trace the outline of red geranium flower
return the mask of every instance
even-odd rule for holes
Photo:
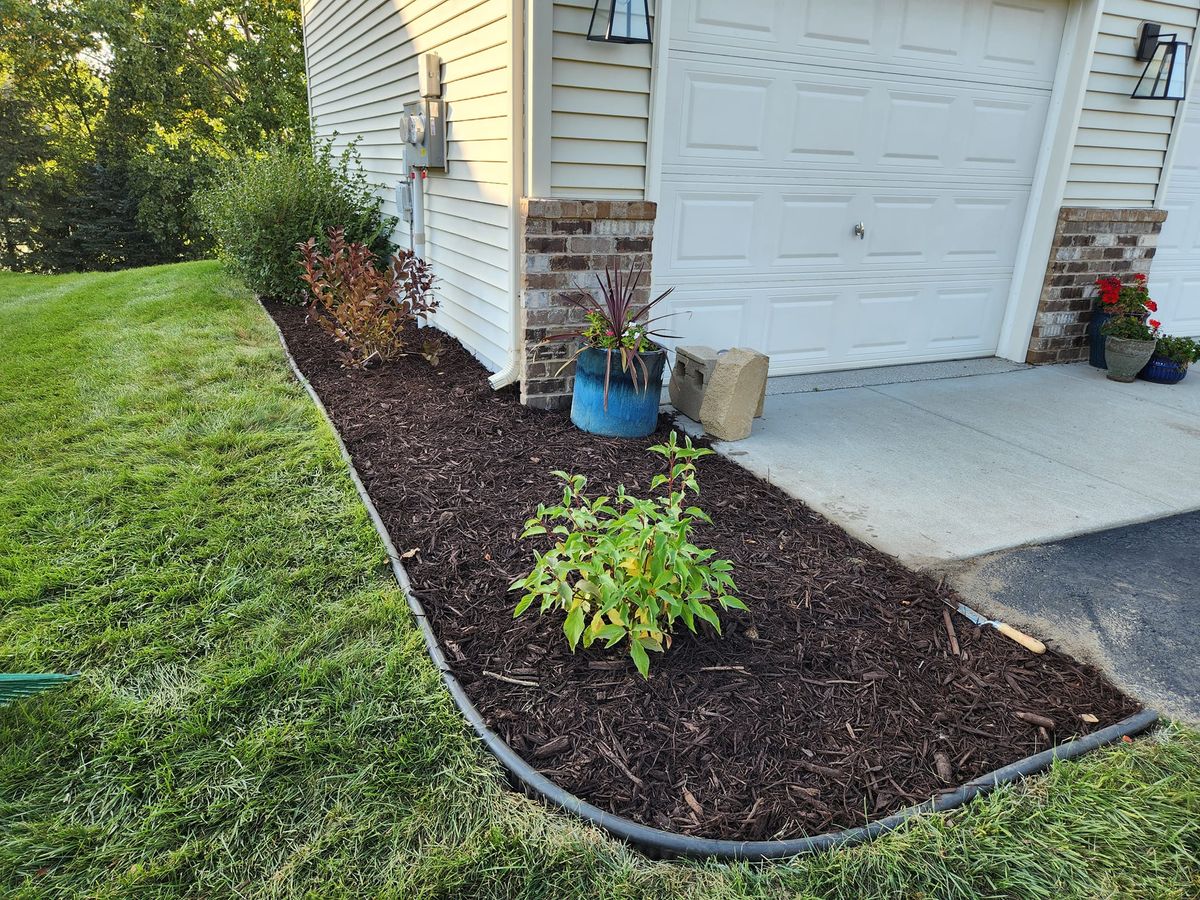
[[[1151,312],[1157,312],[1158,307],[1155,301],[1149,299],[1145,301],[1144,306]]]
[[[1149,319],[1149,325],[1156,331],[1161,326],[1161,322],[1154,319]]]
[[[1136,281],[1143,282],[1147,280],[1147,276],[1143,273],[1137,273],[1132,276]]]

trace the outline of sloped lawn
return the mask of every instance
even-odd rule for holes
[[[1005,789],[949,817],[929,817],[868,847],[800,860],[791,866],[729,867],[655,863],[507,791],[490,758],[469,738],[438,681],[327,431],[301,389],[291,382],[270,323],[253,301],[206,262],[112,274],[54,277],[0,276],[0,671],[81,671],[83,679],[67,689],[0,709],[0,894],[22,897],[287,896],[504,897],[884,897],[1189,897],[1200,891],[1200,737],[1179,728],[1060,767],[1020,789]]]

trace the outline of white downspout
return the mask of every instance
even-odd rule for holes
[[[411,188],[411,229],[412,249],[417,258],[426,259],[425,248],[426,241],[425,226],[424,193],[424,183],[426,174],[423,169],[415,168],[410,170]]]
[[[493,389],[500,389],[517,381],[521,378],[524,346],[521,311],[521,274],[523,241],[521,215],[521,203],[524,193],[525,112],[524,99],[525,0],[513,0],[509,12],[510,80],[509,89],[510,99],[509,222],[510,244],[509,277],[510,312],[508,357],[504,366],[489,378],[489,382]]]

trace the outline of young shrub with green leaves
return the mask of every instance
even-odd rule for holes
[[[732,563],[690,543],[692,523],[711,521],[700,508],[684,505],[687,494],[700,495],[694,460],[713,451],[693,447],[689,437],[681,447],[673,431],[667,444],[649,448],[666,459],[668,474],[653,477],[651,491],[666,489],[659,496],[639,500],[619,486],[615,496],[587,497],[585,476],[554,472],[565,483],[561,506],[539,506],[535,517],[527,521],[522,537],[552,534],[560,537],[547,553],[538,553],[531,573],[513,583],[511,589],[526,591],[514,610],[514,619],[538,601],[543,614],[552,607],[567,613],[563,628],[573,651],[581,641],[586,648],[601,640],[608,649],[626,640],[630,655],[642,676],[648,676],[650,650],[662,652],[671,645],[671,632],[679,619],[694,633],[699,619],[708,622],[720,633],[720,621],[713,602],[724,608],[747,609],[733,593]]]
[[[395,248],[390,239],[396,220],[382,215],[381,200],[369,186],[353,143],[335,157],[330,142],[313,145],[301,142],[275,147],[265,155],[242,158],[229,164],[212,184],[195,195],[194,203],[217,243],[219,254],[229,270],[252,290],[267,297],[298,302],[303,299],[297,275],[300,258],[297,246],[315,236],[324,247],[329,228],[343,228],[347,241],[366,245],[377,258],[388,259]]]

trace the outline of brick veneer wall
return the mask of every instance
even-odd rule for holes
[[[523,242],[522,283],[522,323],[525,345],[520,397],[524,404],[546,409],[569,408],[573,381],[573,365],[559,372],[576,347],[568,343],[542,344],[546,337],[583,323],[583,313],[566,299],[581,292],[596,293],[596,272],[602,273],[606,265],[627,270],[632,262],[639,261],[646,267],[638,294],[647,298],[656,203],[638,201],[559,200],[527,198],[522,201]]]
[[[1087,329],[1095,302],[1095,280],[1105,276],[1128,277],[1135,273],[1148,274],[1166,211],[1154,209],[1118,209],[1063,207],[1060,211],[1038,309],[1027,353],[1027,362],[1034,364],[1072,362],[1086,359],[1088,354]]]

